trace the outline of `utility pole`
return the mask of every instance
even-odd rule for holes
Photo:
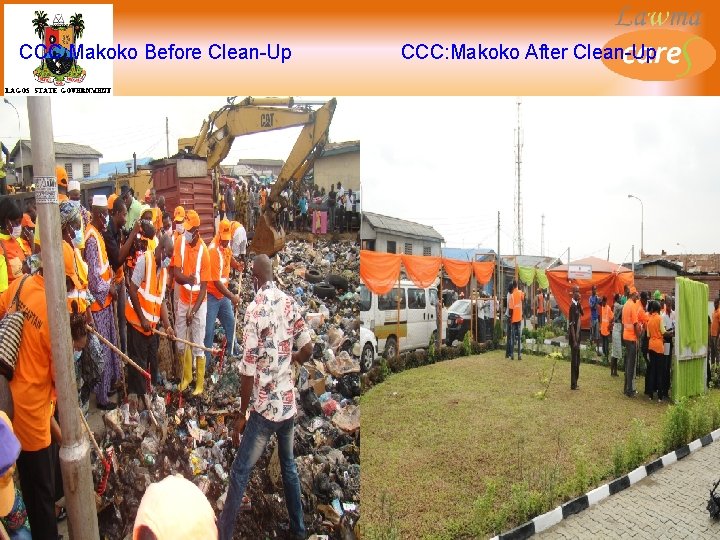
[[[519,97],[516,102],[517,106],[517,127],[515,131],[516,138],[515,147],[516,182],[517,180],[515,199],[516,235],[517,255],[523,255],[523,219],[522,210],[521,177],[522,149],[523,146],[520,117],[520,111],[521,101]]]
[[[169,119],[170,118],[166,117],[166,156],[169,160],[170,155],[169,154]]]
[[[500,313],[501,302],[500,301],[502,297],[504,289],[503,277],[501,264],[500,239],[500,211],[498,211],[497,238],[497,256],[496,260],[497,264],[497,287],[496,291],[497,307],[495,310],[496,315],[501,322],[502,320]],[[500,324],[502,330],[502,323],[501,325]]]
[[[41,229],[42,257],[46,262],[43,270],[54,374],[62,438],[60,458],[70,535],[73,540],[96,540],[99,536],[90,454],[90,445],[82,430],[77,399],[77,389],[73,365],[73,353],[66,296],[66,279],[62,264],[53,264],[63,259],[57,184],[55,173],[55,159],[50,97],[27,97],[30,133],[33,151],[33,171],[36,188],[37,214],[43,225]]]
[[[609,263],[610,249],[610,244],[608,244],[607,259],[606,259]]]
[[[544,241],[544,236],[545,218],[544,214],[542,214],[541,219],[541,256],[545,256]]]
[[[634,243],[632,246],[631,252],[632,250],[632,270],[634,274],[635,268],[635,258]]]

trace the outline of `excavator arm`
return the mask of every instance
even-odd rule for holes
[[[285,187],[302,179],[322,150],[328,139],[329,128],[336,106],[334,97],[317,110],[312,110],[309,105],[297,105],[292,97],[248,98],[234,104],[234,98],[229,98],[227,105],[214,112],[204,121],[197,137],[178,139],[178,149],[207,159],[208,169],[214,171],[227,156],[236,137],[297,126],[304,126],[270,193],[266,206],[262,211],[250,248],[253,252],[273,255],[285,246],[285,234],[282,228],[276,228],[272,204],[280,199],[280,194]]]
[[[332,99],[315,112],[314,120],[304,126],[291,152],[281,170],[276,181],[271,190],[255,230],[254,236],[250,246],[250,251],[271,255],[282,249],[285,244],[285,234],[282,228],[277,225],[277,217],[273,208],[274,203],[280,201],[282,191],[289,185],[298,183],[312,166],[316,158],[321,154],[328,139],[330,126],[336,105],[336,100]]]

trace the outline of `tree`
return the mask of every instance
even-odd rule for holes
[[[47,27],[49,20],[46,12],[42,11],[35,11],[36,18],[32,20],[36,35],[43,40],[45,28]]]
[[[36,35],[42,40],[44,39],[45,28],[48,26],[48,16],[46,12],[42,11],[35,11],[36,18],[32,20]],[[41,70],[45,63],[44,58],[41,62]]]
[[[76,13],[70,18],[69,25],[73,27],[75,38],[76,39],[81,37],[84,31],[85,26],[82,18],[82,14]]]

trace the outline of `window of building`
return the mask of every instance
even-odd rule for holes
[[[394,241],[387,241],[387,253],[396,253],[396,242]]]
[[[404,246],[404,253],[407,255],[412,255],[413,249],[412,243],[405,243]]]
[[[66,171],[68,176],[68,180],[72,180],[73,178],[72,164],[70,163],[65,163],[64,166],[65,171]]]
[[[425,246],[424,248],[423,246],[423,255],[426,256],[430,256],[431,254],[431,247],[429,247]]]
[[[375,240],[363,240],[362,243],[362,249],[370,251],[375,251]]]
[[[87,178],[90,177],[90,164],[88,163],[84,163],[83,166],[83,178]]]
[[[408,305],[410,309],[424,309],[426,305],[425,289],[413,288],[408,289]]]

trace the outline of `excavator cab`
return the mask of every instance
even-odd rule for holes
[[[280,251],[285,247],[285,230],[280,226],[277,228],[273,222],[274,212],[267,210],[261,214],[255,227],[254,235],[250,245],[250,252],[257,254],[264,254],[271,257]]]

